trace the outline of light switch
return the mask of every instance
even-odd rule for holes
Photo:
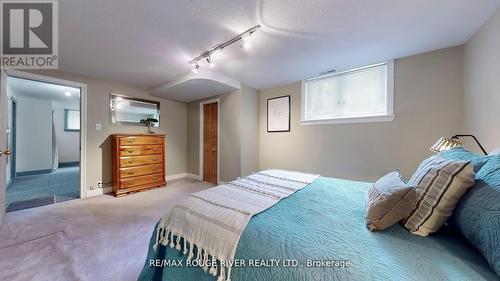
[[[102,129],[102,124],[100,123],[96,123],[95,127],[96,131],[101,131]]]

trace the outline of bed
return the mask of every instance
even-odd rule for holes
[[[252,261],[255,266],[233,267],[231,281],[295,280],[299,281],[308,280],[499,280],[499,278],[479,253],[454,231],[446,227],[434,235],[428,237],[414,236],[398,224],[382,232],[370,232],[366,227],[364,219],[364,197],[371,184],[362,182],[320,177],[311,184],[263,212],[254,216],[245,229],[238,245],[235,258],[239,260]],[[185,267],[185,256],[174,248],[159,246],[156,251],[152,250],[156,235],[156,226],[150,241],[148,255],[138,280],[193,281],[212,281],[218,279],[205,273],[200,267]],[[157,262],[162,260],[170,262],[172,266],[150,266],[152,261]],[[175,266],[173,261],[184,262],[182,266]]]

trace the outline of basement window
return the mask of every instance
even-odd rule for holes
[[[388,122],[394,119],[393,109],[394,89],[394,61],[364,67],[330,75],[323,76],[303,81],[302,86],[301,121],[302,125],[329,124],[354,123],[379,122]]]

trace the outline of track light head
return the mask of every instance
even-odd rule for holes
[[[210,56],[209,55],[206,59],[207,63],[209,64],[209,68],[214,68],[216,64]]]
[[[191,70],[194,74],[198,74],[199,72],[199,65],[197,63],[193,63],[192,65],[192,69]]]
[[[242,42],[241,47],[246,50],[251,49],[252,45],[251,44],[251,33],[241,37]]]

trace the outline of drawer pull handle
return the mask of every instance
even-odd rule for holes
[[[128,142],[130,143],[135,142],[135,138],[128,138],[127,141]]]
[[[157,158],[153,158],[152,160],[155,161],[157,161]]]
[[[131,150],[126,151],[129,153],[133,153],[135,151]]]
[[[136,173],[134,171],[130,171],[126,173],[129,175],[133,175]]]
[[[153,168],[152,171],[155,172],[159,169],[156,168]]]
[[[135,162],[134,160],[129,160],[127,161],[129,165],[130,164],[131,164]]]
[[[154,180],[156,181],[157,180],[157,176],[154,176],[153,179]]]

